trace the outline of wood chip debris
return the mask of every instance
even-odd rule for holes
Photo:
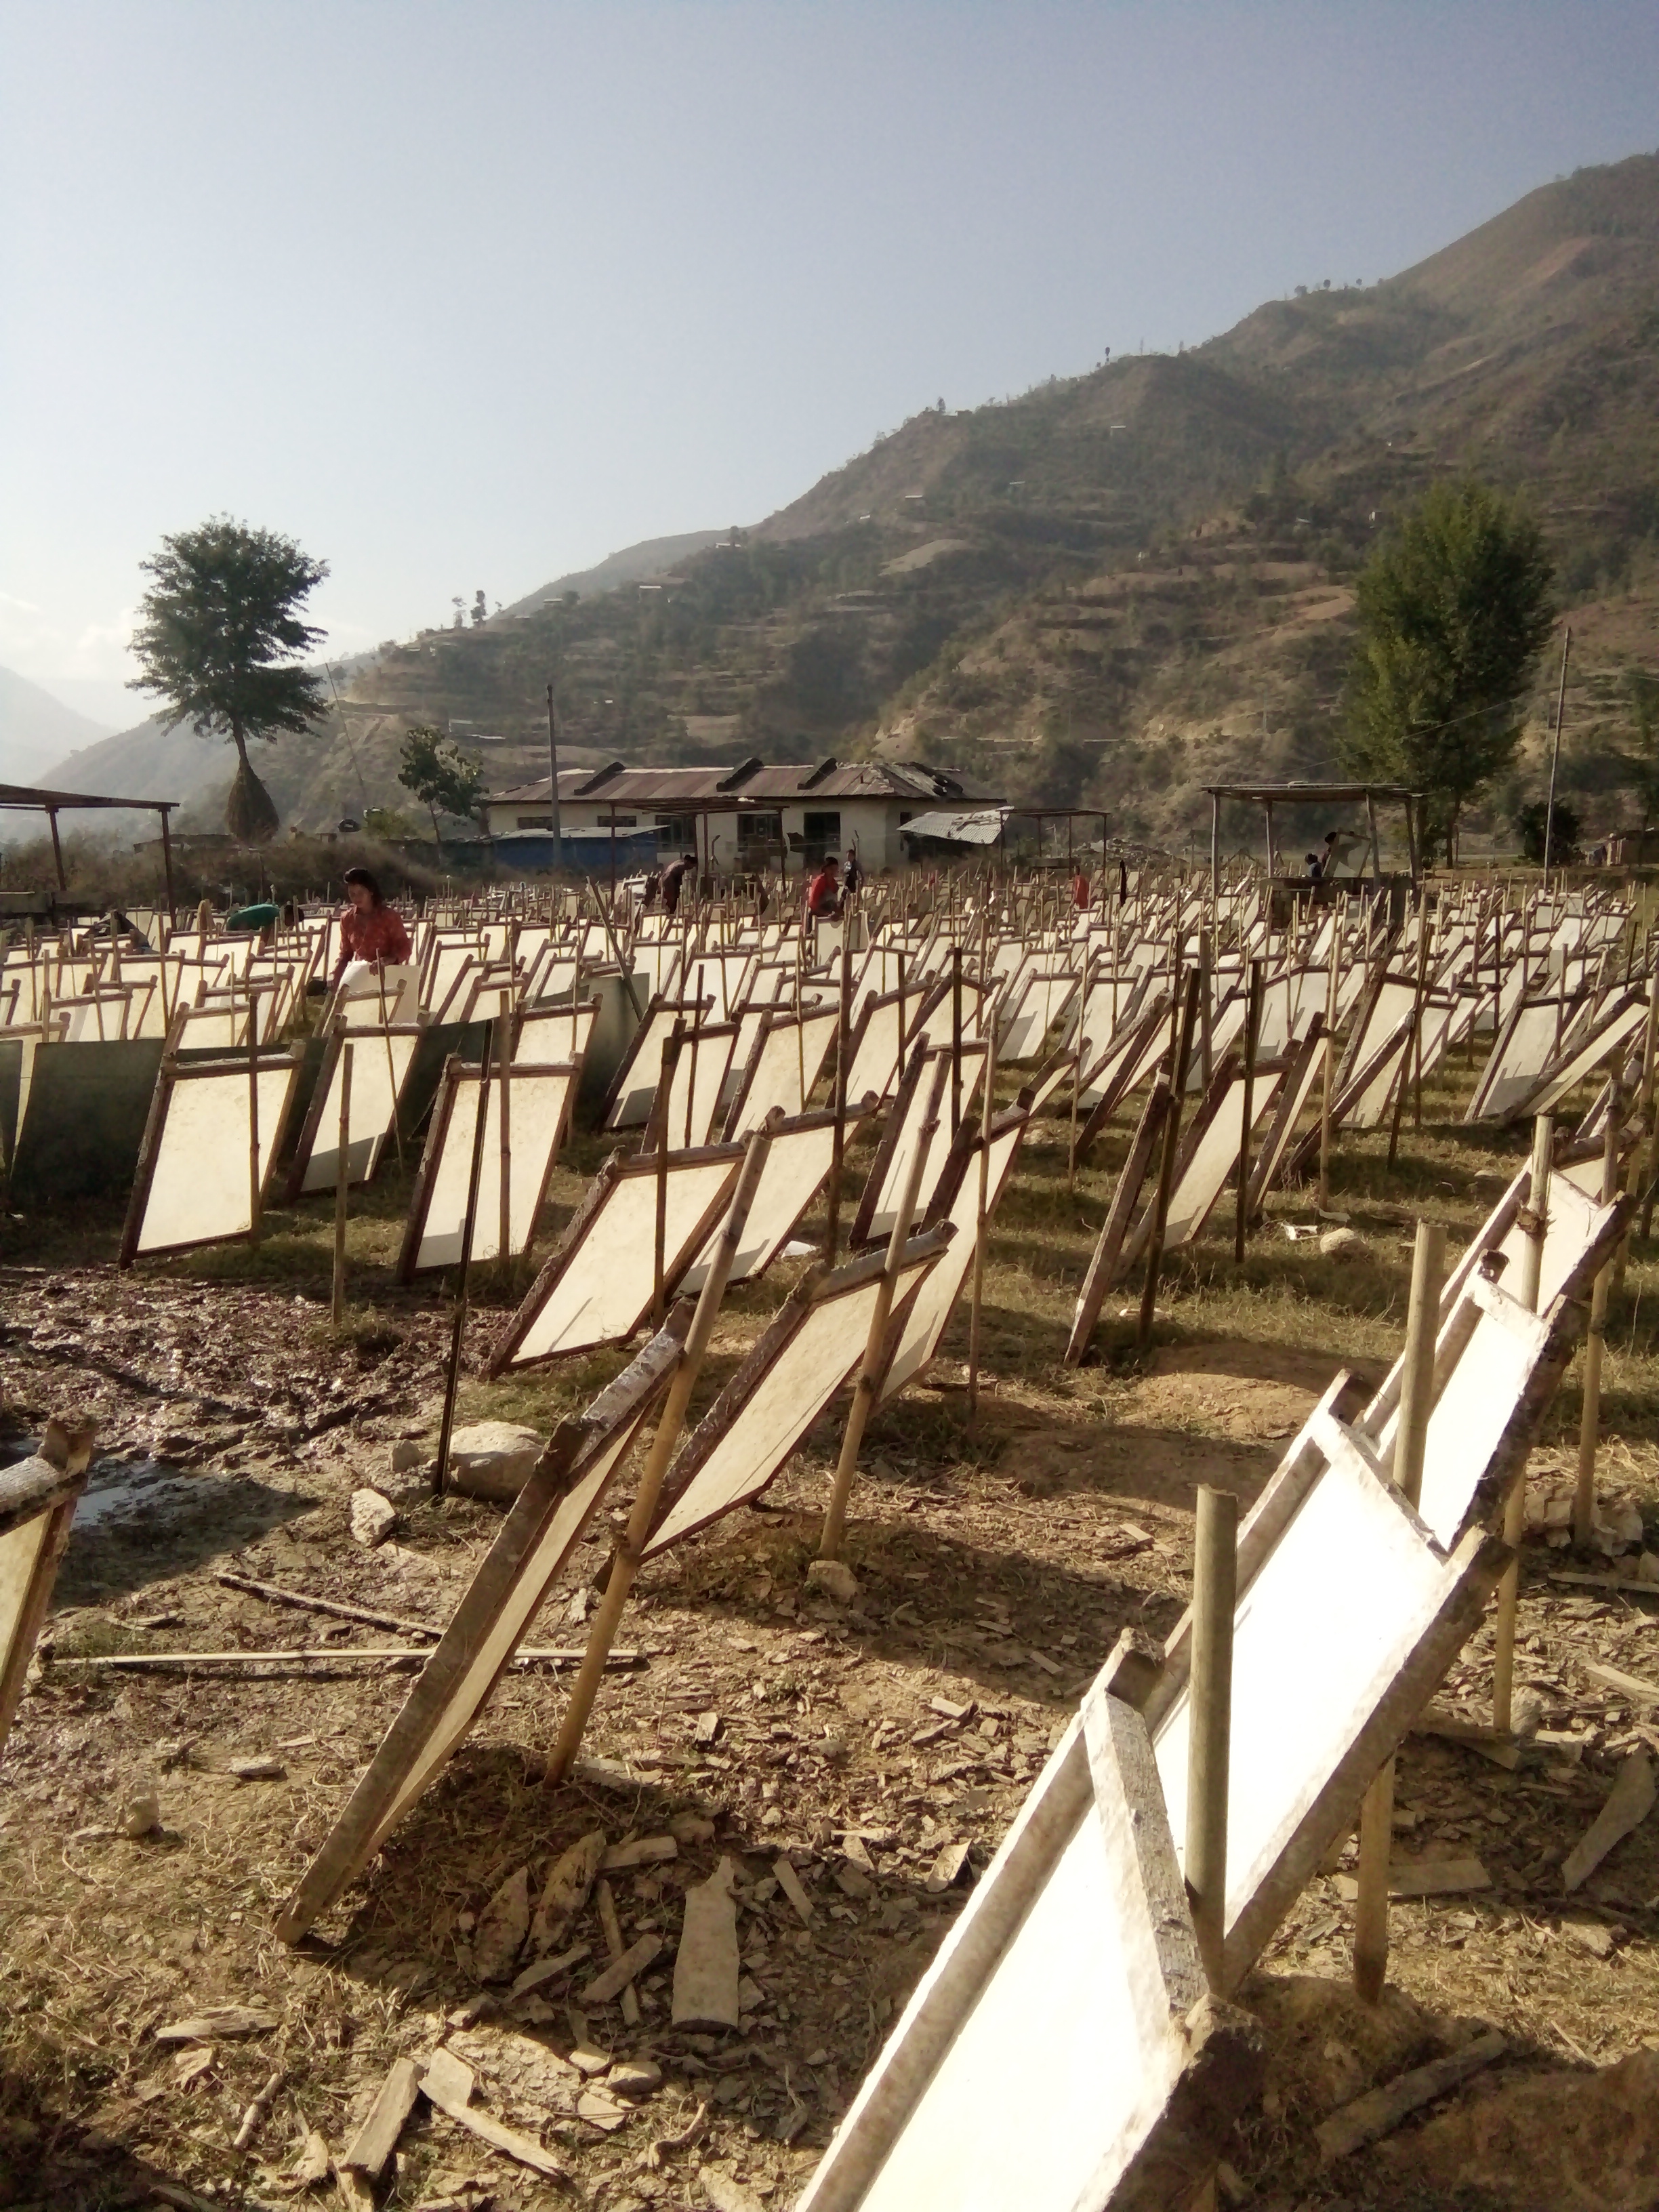
[[[473,2069],[441,2045],[426,2062],[422,2087],[428,2100],[438,2109],[495,2149],[552,2179],[565,2180],[567,2170],[540,2143],[471,2107],[476,2079]]]
[[[1653,1807],[1656,1795],[1653,1765],[1644,1753],[1633,1750],[1624,1758],[1610,1793],[1591,1826],[1562,1864],[1563,1886],[1569,1892],[1578,1888],[1613,1848],[1644,1820]]]
[[[381,2085],[373,2106],[339,2161],[373,2179],[378,2179],[396,2147],[399,2136],[420,2094],[424,2069],[418,2061],[404,2057],[396,2059]]]
[[[1395,1862],[1390,1865],[1389,1894],[1393,1899],[1414,1899],[1486,1890],[1492,1887],[1491,1875],[1478,1858],[1468,1857],[1437,1861]],[[1335,1878],[1336,1893],[1346,1901],[1352,1902],[1358,1895],[1358,1883],[1353,1876],[1340,1875]]]
[[[258,2008],[232,2006],[202,2013],[155,2028],[155,2040],[161,2043],[207,2043],[222,2039],[233,2039],[268,2032],[280,2026],[278,2014]]]

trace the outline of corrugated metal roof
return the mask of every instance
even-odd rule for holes
[[[560,805],[581,801],[606,806],[701,805],[717,808],[724,802],[738,811],[745,805],[861,798],[938,802],[941,799],[969,800],[977,798],[948,771],[912,763],[832,761],[827,763],[757,765],[743,775],[729,765],[673,768],[619,768],[610,774],[581,768],[559,771]],[[549,780],[544,778],[491,794],[489,804],[548,804]]]

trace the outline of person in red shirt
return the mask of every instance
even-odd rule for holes
[[[1091,891],[1089,879],[1085,872],[1079,866],[1073,880],[1073,890],[1075,907],[1080,911],[1086,911],[1091,903]]]
[[[826,854],[809,885],[806,896],[806,910],[814,920],[834,920],[840,910],[839,862],[834,854]]]
[[[347,966],[353,961],[380,962],[391,966],[408,963],[411,952],[410,940],[400,915],[386,902],[376,878],[364,867],[351,867],[343,878],[348,902],[339,915],[341,951],[331,980],[337,986]]]

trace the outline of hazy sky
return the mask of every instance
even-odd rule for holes
[[[510,599],[641,537],[759,519],[924,404],[975,404],[1127,349],[1195,343],[1295,283],[1380,277],[1425,255],[1560,172],[1653,148],[1659,137],[1659,9],[1651,0],[1425,0],[1315,4],[718,4],[718,0],[0,0],[0,659],[107,720],[138,719],[117,693],[141,559],[162,534],[222,510],[291,533],[333,569],[315,604],[338,653],[448,617],[452,593]]]

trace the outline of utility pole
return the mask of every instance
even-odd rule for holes
[[[1552,854],[1553,817],[1565,703],[1565,692],[1572,633],[1569,625],[1565,629],[1548,792],[1543,859],[1544,888],[1547,891]]]
[[[550,679],[546,687],[550,781],[550,821],[553,843],[553,866],[556,871],[560,864],[562,852],[560,809],[557,783],[558,769],[556,746],[556,727],[553,682]]]

